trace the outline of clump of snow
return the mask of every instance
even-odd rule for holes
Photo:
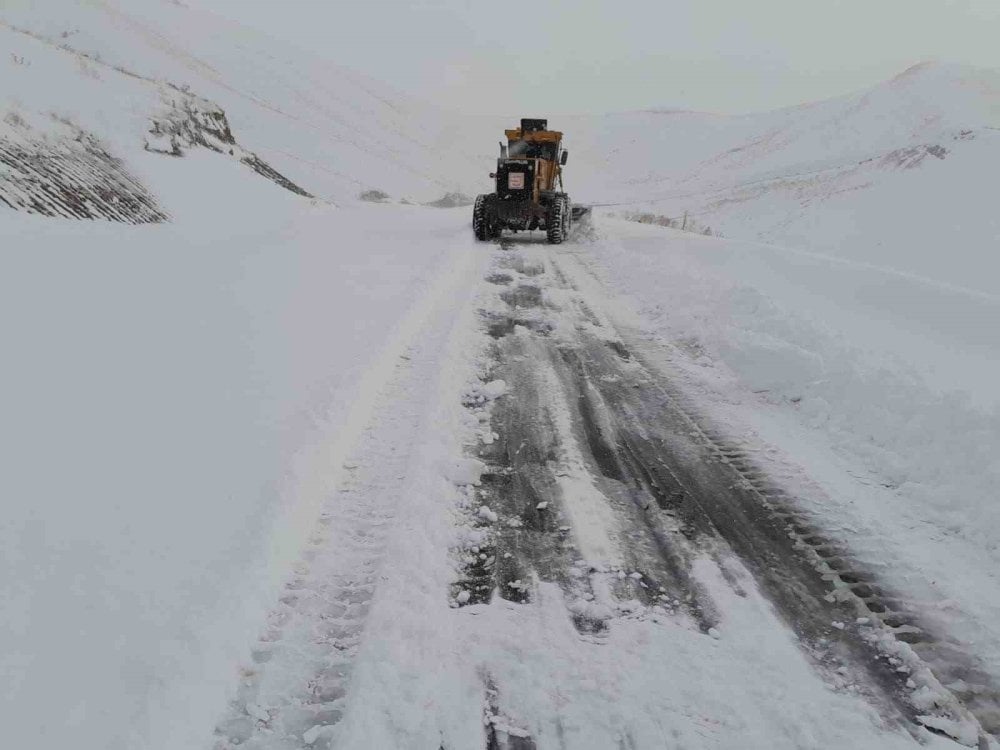
[[[469,457],[463,457],[444,464],[442,472],[447,479],[457,485],[480,485],[482,475],[486,470],[486,465],[480,460]]]
[[[302,739],[307,745],[311,745],[315,743],[319,737],[322,730],[322,725],[315,725],[302,734]]]
[[[482,383],[476,383],[467,389],[463,400],[467,405],[471,405],[475,404],[484,405],[499,398],[507,393],[507,384],[501,379],[497,379]],[[488,413],[483,413],[483,418],[488,420]]]
[[[464,193],[460,192],[449,192],[440,198],[434,201],[427,203],[428,206],[440,208],[453,208],[469,206],[473,205],[473,199]]]
[[[482,519],[491,523],[496,523],[499,517],[498,514],[485,505],[483,505],[478,508],[477,515]]]
[[[265,722],[269,721],[270,717],[267,711],[266,711],[261,707],[253,703],[247,703],[245,707],[247,714],[261,722]]]
[[[491,400],[498,398],[507,392],[507,384],[501,379],[493,380],[483,385],[481,392],[484,397]]]

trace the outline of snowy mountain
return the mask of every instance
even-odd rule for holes
[[[181,155],[187,148],[209,148],[231,156],[286,187],[332,201],[349,200],[368,189],[419,202],[440,198],[446,192],[470,189],[469,153],[447,128],[448,116],[351,71],[319,62],[293,48],[207,13],[198,13],[177,3],[148,0],[125,5],[108,2],[80,3],[68,1],[47,5],[44,14],[25,3],[4,9],[0,30],[7,50],[2,138],[24,152],[7,157],[8,169],[21,170],[20,185],[6,188],[13,197],[34,179],[22,163],[34,152],[44,157],[58,143],[105,176],[116,168],[92,166],[109,158],[121,160],[146,181],[156,181],[158,155]],[[107,157],[95,156],[103,144]]]
[[[576,193],[593,202],[614,204],[616,210],[643,210],[674,217],[688,216],[726,236],[773,243],[906,272],[990,294],[998,293],[995,245],[1000,229],[992,204],[1000,182],[995,165],[1000,151],[1000,72],[926,62],[870,89],[835,99],[767,113],[728,117],[685,112],[628,113],[578,121],[568,126],[588,167],[587,181]]]

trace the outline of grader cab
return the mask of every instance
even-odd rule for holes
[[[484,241],[498,238],[504,229],[516,231],[544,229],[549,243],[556,244],[563,242],[568,235],[574,215],[582,213],[581,209],[572,207],[563,187],[562,168],[567,162],[568,152],[562,148],[562,132],[548,130],[546,119],[521,119],[520,128],[505,131],[507,143],[501,143],[496,171],[490,175],[495,181],[495,192],[477,196],[473,211],[473,229],[477,240]]]

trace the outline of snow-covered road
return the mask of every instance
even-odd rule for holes
[[[215,735],[218,748],[761,748],[950,746],[988,742],[983,727],[996,732],[996,690],[973,652],[926,625],[911,599],[902,606],[880,571],[857,565],[847,539],[834,538],[825,518],[800,507],[796,488],[690,391],[691,383],[664,365],[662,339],[611,320],[609,298],[589,273],[585,254],[600,252],[601,238],[555,250],[530,239],[476,246],[439,280],[377,394],[296,569],[270,614]]]
[[[170,224],[133,232],[16,219],[9,237],[30,237],[32,251],[5,280],[7,454],[22,457],[2,478],[13,502],[4,518],[4,719],[13,739],[110,748],[428,748],[878,748],[975,745],[997,729],[997,622],[992,550],[959,518],[947,535],[935,522],[932,485],[883,487],[879,465],[860,467],[837,448],[858,432],[862,400],[882,391],[853,391],[836,377],[864,377],[864,360],[841,357],[828,385],[813,385],[813,369],[784,367],[793,341],[799,361],[813,362],[829,339],[810,336],[791,306],[771,310],[783,288],[769,277],[733,283],[724,261],[746,250],[738,244],[607,220],[558,249],[529,236],[480,245],[469,235],[467,211],[393,206],[331,207],[288,203],[283,221],[237,215],[207,232]],[[818,394],[843,415],[835,433],[800,419],[802,407],[819,410]],[[918,452],[921,476],[947,475],[951,453]],[[952,413],[958,425],[990,424],[990,415],[967,406]],[[989,467],[967,480],[963,500],[971,509]],[[753,393],[769,363],[777,377],[765,394]],[[57,250],[72,242],[89,250],[72,258]],[[888,403],[885,416],[905,424],[906,412]]]

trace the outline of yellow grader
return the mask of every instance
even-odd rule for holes
[[[507,144],[501,143],[496,171],[489,176],[495,180],[495,192],[477,196],[473,210],[473,230],[477,240],[484,241],[498,238],[504,229],[516,231],[544,229],[549,243],[559,244],[567,238],[572,221],[585,213],[586,209],[572,206],[562,184],[562,168],[567,162],[568,152],[562,148],[562,132],[548,130],[547,120],[523,118],[518,129],[505,130]]]

